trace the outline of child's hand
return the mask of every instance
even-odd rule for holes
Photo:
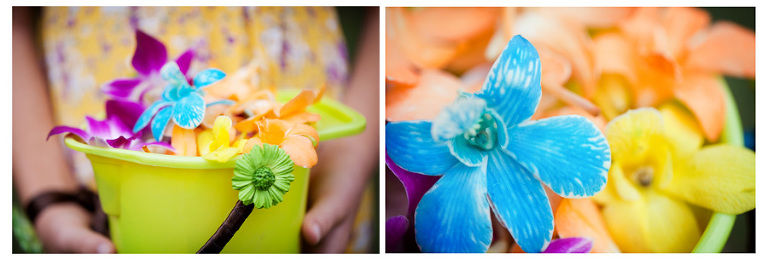
[[[37,234],[44,246],[46,252],[53,253],[115,253],[115,248],[111,241],[102,235],[91,230],[89,226],[91,214],[78,205],[70,203],[64,203],[50,206],[40,213],[35,223]]]

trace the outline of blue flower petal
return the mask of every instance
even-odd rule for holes
[[[539,181],[500,149],[494,149],[489,153],[487,174],[488,192],[493,209],[498,219],[510,232],[516,241],[526,253],[540,252],[546,248],[552,236],[554,228],[554,219],[545,190]]]
[[[416,209],[415,218],[415,237],[422,251],[427,252],[485,252],[489,247],[492,237],[490,213],[486,193],[486,161],[479,167],[469,167],[462,164],[457,164],[438,180],[435,184],[424,196]]]
[[[541,66],[538,54],[533,45],[525,39],[518,35],[511,40],[492,67],[480,92],[475,95],[486,100],[488,107],[493,109],[504,119],[508,126],[514,126],[532,116],[539,102],[541,95],[541,86],[540,82],[541,72]]]
[[[468,166],[477,167],[484,161],[487,156],[486,154],[482,152],[477,148],[473,146],[462,136],[457,136],[452,140],[448,143],[451,153],[460,161],[464,164]]]
[[[442,142],[447,141],[458,135],[459,135],[470,129],[474,124],[478,123],[482,114],[486,107],[486,103],[483,99],[472,97],[459,96],[452,104],[444,108],[433,121],[431,132],[433,139]]]
[[[157,101],[148,107],[139,117],[133,128],[132,132],[136,133],[145,127],[149,123],[152,118],[160,109],[164,107],[173,104],[170,102]]]
[[[572,115],[568,115],[527,122],[508,129],[510,138],[510,144],[506,149],[508,153],[537,178],[559,195],[568,198],[580,198],[592,196],[604,188],[607,180],[607,174],[611,161],[610,148],[604,136],[594,124],[584,117]]]
[[[205,115],[205,100],[198,94],[194,92],[179,100],[174,106],[172,119],[173,118],[174,123],[183,128],[188,129],[193,129],[201,124]]]
[[[172,107],[165,107],[160,110],[157,114],[152,121],[151,128],[152,134],[156,141],[160,141],[167,126],[171,116],[172,112],[175,109]]]
[[[218,81],[225,77],[225,73],[220,70],[211,68],[200,72],[195,76],[193,81],[195,88],[202,88]]]
[[[386,151],[390,158],[399,166],[407,171],[430,175],[441,175],[449,169],[459,162],[451,153],[446,142],[442,143],[438,143],[433,140],[430,131],[432,123],[427,121],[403,121],[401,122],[393,122],[386,124]]]
[[[188,83],[185,76],[182,73],[178,65],[173,61],[172,61],[165,64],[161,69],[160,73],[162,78],[173,86],[176,87],[184,87],[191,88]]]

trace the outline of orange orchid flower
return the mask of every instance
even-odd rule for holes
[[[277,145],[284,150],[289,155],[296,165],[302,167],[309,168],[317,164],[318,158],[315,148],[319,140],[319,136],[315,128],[305,124],[295,124],[284,120],[264,118],[257,123],[258,131],[257,135],[247,140],[242,147],[242,152],[247,152],[255,145],[270,144]]]
[[[596,203],[590,199],[562,199],[558,208],[555,212],[555,229],[560,238],[573,237],[586,237],[591,238],[594,242],[591,252],[596,253],[614,253],[621,252],[611,237],[603,220],[602,215]]]
[[[320,119],[320,115],[306,111],[307,107],[319,101],[323,96],[325,89],[325,83],[317,91],[307,90],[305,89],[292,99],[284,104],[274,101],[274,97],[264,98],[269,93],[256,93],[257,96],[253,96],[232,106],[228,113],[236,114],[240,114],[247,111],[251,114],[248,118],[237,123],[234,128],[241,132],[248,133],[257,130],[257,122],[263,118],[280,119],[295,124],[313,123]]]
[[[717,22],[710,26],[711,19],[706,11],[696,8],[673,8],[640,8],[631,16],[620,23],[617,31],[610,31],[595,36],[595,57],[600,66],[602,75],[620,75],[628,86],[626,90],[617,89],[623,86],[615,81],[607,82],[605,87],[614,90],[604,91],[610,93],[630,92],[631,100],[620,101],[622,107],[628,103],[633,107],[654,106],[673,98],[677,99],[691,110],[709,141],[716,141],[723,129],[725,117],[725,106],[723,94],[718,87],[718,75],[723,74],[740,77],[755,78],[755,33],[728,22]],[[611,104],[602,101],[601,106],[607,109]],[[629,107],[623,107],[616,112],[621,113]]]

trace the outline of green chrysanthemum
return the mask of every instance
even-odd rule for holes
[[[294,164],[289,155],[282,149],[275,145],[265,144],[262,146],[254,146],[249,153],[244,154],[235,164],[234,173],[232,180],[232,188],[239,191],[239,199],[246,205],[254,204],[254,208],[268,208],[281,202],[285,193],[287,193],[290,187],[290,183],[294,180],[293,170]]]

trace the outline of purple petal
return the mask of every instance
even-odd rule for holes
[[[106,139],[113,138],[112,134],[110,130],[110,127],[106,120],[102,121],[97,120],[89,116],[85,116],[88,123],[88,128],[92,136],[97,136]]]
[[[141,79],[135,78],[133,79],[120,79],[114,80],[106,84],[102,87],[102,91],[107,95],[114,98],[126,99],[130,97],[134,90],[142,81]]]
[[[441,177],[424,175],[407,171],[399,167],[392,161],[388,155],[386,157],[386,165],[401,182],[405,188],[408,199],[408,218],[413,219],[414,214],[416,207],[423,196],[434,184]]]
[[[115,118],[120,121],[123,127],[130,127],[134,126],[136,122],[144,110],[145,108],[142,104],[130,101],[108,100],[106,103],[106,112],[107,118]],[[132,132],[130,128],[125,132]],[[117,129],[120,130],[121,134],[123,129]]]
[[[113,148],[121,148],[125,147],[129,145],[133,139],[135,139],[137,135],[134,135],[134,136],[130,138],[126,138],[123,136],[121,136],[115,139],[109,139],[105,141]]]
[[[176,63],[177,63],[182,74],[186,75],[191,64],[192,59],[194,56],[194,52],[191,48],[182,54],[176,59]]]
[[[390,218],[386,222],[386,252],[394,252],[400,243],[409,227],[409,220],[405,216],[400,215]]]
[[[158,71],[167,61],[167,52],[164,44],[156,39],[140,30],[136,30],[136,49],[132,61],[132,65],[140,74],[145,76]]]
[[[591,251],[593,244],[593,240],[588,238],[580,237],[571,237],[567,238],[562,238],[551,241],[547,248],[542,253],[588,253]]]
[[[49,133],[46,139],[47,141],[51,136],[63,133],[70,133],[74,134],[78,136],[85,141],[86,141],[90,138],[90,134],[88,134],[85,130],[78,128],[67,126],[55,126]]]
[[[143,146],[158,146],[167,149],[171,151],[176,152],[176,151],[171,145],[171,144],[164,142],[153,142],[147,143],[140,141],[133,144],[130,148],[130,150],[141,150]]]

